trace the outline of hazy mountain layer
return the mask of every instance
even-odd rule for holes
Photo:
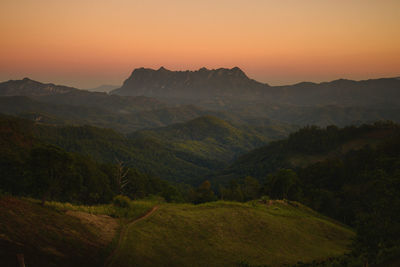
[[[369,106],[400,105],[400,80],[395,78],[376,79],[361,81],[354,81],[341,79],[330,82],[316,83],[305,82],[293,85],[272,87],[248,78],[244,72],[236,67],[232,69],[222,69],[210,70],[203,68],[197,71],[170,71],[163,68],[156,70],[140,68],[133,71],[131,75],[124,83],[122,87],[111,92],[115,94],[137,96],[141,95],[159,98],[181,99],[181,101],[188,101],[192,99],[201,100],[203,105],[227,101],[234,99],[244,101],[250,101],[258,103],[274,103],[305,106],[335,105],[350,106]]]

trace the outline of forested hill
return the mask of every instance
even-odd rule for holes
[[[359,126],[351,126],[340,128],[333,126],[322,128],[315,126],[308,126],[290,134],[288,138],[281,140],[272,142],[265,146],[254,150],[241,156],[230,166],[220,174],[220,178],[224,180],[241,177],[248,175],[263,179],[269,174],[281,168],[292,168],[294,169],[304,167],[314,163],[321,162],[328,159],[337,159],[343,158],[345,154],[353,150],[358,150],[368,146],[375,147],[379,144],[391,139],[399,136],[400,132],[400,126],[391,122],[378,122],[374,124],[367,124]]]
[[[186,123],[151,131],[146,131],[127,137],[112,130],[88,126],[54,126],[11,117],[3,116],[1,122],[1,127],[7,131],[14,131],[19,132],[23,135],[29,134],[40,141],[58,146],[70,152],[75,152],[89,156],[100,162],[110,162],[123,161],[125,165],[136,168],[143,172],[172,181],[196,184],[200,182],[212,171],[222,168],[227,165],[232,158],[251,149],[281,137],[285,134],[285,130],[268,127],[260,127],[256,129],[236,127],[222,120],[212,117],[202,117]],[[189,129],[193,133],[203,134],[195,140],[189,140],[181,136],[171,137],[176,129]],[[17,124],[21,126],[11,129],[6,128],[11,124]],[[212,128],[219,129],[215,131],[207,131]]]
[[[151,175],[145,174],[135,169],[115,163],[96,162],[88,153],[81,153],[71,152],[54,145],[41,135],[47,130],[30,121],[4,116],[0,116],[0,193],[6,193],[18,196],[28,196],[38,198],[44,201],[49,200],[66,201],[74,203],[96,204],[103,203],[108,203],[117,195],[123,193],[133,198],[142,198],[154,194],[158,194],[169,200],[181,200],[182,196],[175,187],[163,180]],[[123,181],[126,186],[121,188],[122,173],[124,173]],[[83,130],[75,132],[76,136],[84,134]],[[91,132],[89,127],[86,135]],[[46,135],[50,136],[51,130]],[[107,134],[112,137],[112,132]]]
[[[166,141],[173,150],[182,151],[187,151],[210,160],[215,160],[224,162],[228,162],[237,156],[257,147],[264,145],[270,141],[284,138],[288,133],[289,128],[276,126],[262,126],[258,127],[250,126],[235,126],[230,123],[212,116],[203,116],[184,123],[175,124],[165,127],[139,131],[131,135],[130,138],[140,138],[146,136]]]
[[[228,200],[237,200],[241,201],[256,198],[262,195],[266,195],[274,199],[287,199],[299,201],[315,210],[341,221],[355,228],[358,234],[354,247],[354,252],[372,262],[387,261],[383,266],[391,262],[399,262],[400,240],[400,125],[389,122],[380,122],[375,124],[340,128],[333,126],[323,129],[316,127],[306,127],[292,134],[286,139],[274,142],[264,147],[253,151],[241,157],[227,169],[212,180],[213,184],[220,183],[221,197]],[[337,266],[347,266],[344,262]]]

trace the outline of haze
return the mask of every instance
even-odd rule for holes
[[[345,1],[297,0],[274,1],[260,0],[218,0],[189,1],[177,0],[163,1],[159,0],[137,1],[120,0],[116,1],[74,1],[28,0],[22,1],[2,0],[0,4],[0,81],[28,77],[45,82],[52,82],[84,88],[94,87],[103,84],[121,84],[134,68],[143,67],[158,68],[162,66],[174,70],[197,69],[204,66],[210,68],[239,66],[252,78],[272,85],[293,83],[303,81],[325,81],[339,78],[362,79],[396,76],[400,76],[400,0],[349,0]]]

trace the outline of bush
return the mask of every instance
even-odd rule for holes
[[[269,202],[270,198],[269,196],[265,195],[264,195],[260,198],[260,202],[264,204],[267,204]]]
[[[118,195],[113,198],[113,205],[117,207],[126,208],[130,207],[131,199],[129,197],[121,195]]]

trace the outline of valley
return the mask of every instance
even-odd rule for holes
[[[121,87],[108,93],[87,91],[65,86],[41,83],[27,78],[0,83],[0,228],[1,260],[11,267],[20,253],[24,255],[27,266],[133,266],[313,266],[360,265],[370,262],[378,266],[397,262],[399,247],[399,155],[400,132],[397,97],[400,86],[398,79],[381,79],[361,81],[340,80],[324,83],[303,83],[287,86],[271,86],[250,79],[240,68],[175,72],[162,68],[157,70],[137,68]]]

